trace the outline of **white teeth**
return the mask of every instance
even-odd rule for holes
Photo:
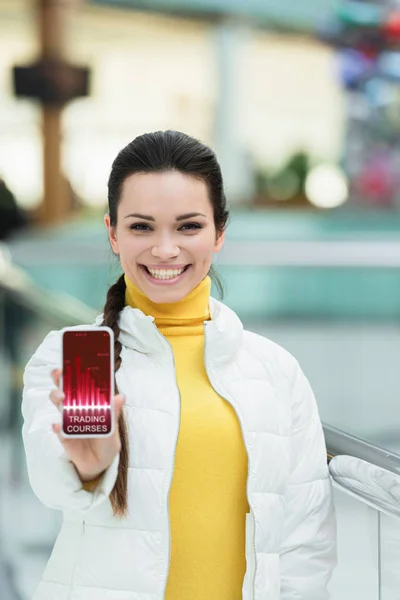
[[[152,269],[148,268],[148,270],[152,276],[156,279],[172,279],[180,275],[184,270],[184,268],[180,269],[167,269],[169,270],[161,269]]]

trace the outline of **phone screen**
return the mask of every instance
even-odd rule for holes
[[[111,432],[112,426],[112,407],[111,403],[112,397],[111,366],[110,357],[111,353],[110,334],[106,331],[87,331],[78,330],[63,332],[63,391],[65,395],[62,419],[64,434],[76,436],[105,435]]]

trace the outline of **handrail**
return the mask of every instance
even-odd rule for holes
[[[24,270],[14,265],[11,260],[10,254],[4,245],[0,245],[0,290],[6,291],[9,294],[21,305],[32,310],[47,322],[55,326],[62,327],[74,324],[85,324],[94,322],[97,312],[80,301],[66,294],[58,292],[57,293],[41,289]]]
[[[381,467],[353,456],[340,455],[335,457],[329,464],[329,469],[334,485],[349,495],[367,504],[375,509],[392,517],[400,519],[400,476]]]
[[[357,437],[323,423],[323,427],[328,457],[330,459],[340,455],[348,455],[362,460],[382,468],[395,474],[400,475],[400,455],[384,449],[372,444]]]

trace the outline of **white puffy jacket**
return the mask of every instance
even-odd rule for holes
[[[61,367],[61,335],[56,331],[49,334],[29,361],[25,372],[22,410],[24,419],[23,436],[30,482],[35,494],[46,506],[63,511],[63,524],[43,576],[33,600],[163,600],[169,568],[170,538],[168,503],[180,417],[180,403],[171,347],[155,326],[153,318],[127,305],[120,314],[122,364],[116,375],[119,391],[127,397],[124,410],[130,432],[130,461],[128,481],[129,516],[122,520],[113,516],[109,495],[116,480],[119,457],[115,458],[97,489],[93,493],[83,490],[79,477],[50,425],[60,421],[60,414],[48,397],[52,388],[51,369]],[[308,382],[294,358],[279,346],[265,338],[244,330],[237,315],[223,304],[210,297],[211,320],[205,323],[205,364],[212,387],[234,407],[240,422],[249,460],[247,491],[251,512],[247,515],[246,532],[247,571],[243,584],[243,600],[325,600],[330,597],[326,588],[336,562],[336,528],[324,438],[315,400]]]

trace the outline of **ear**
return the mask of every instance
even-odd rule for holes
[[[116,228],[115,226],[111,226],[110,221],[110,216],[111,215],[107,214],[104,217],[104,222],[107,229],[110,243],[111,247],[115,254],[119,254],[119,250],[118,243],[116,236]]]
[[[225,230],[224,230],[217,232],[217,234],[216,239],[214,244],[214,248],[213,252],[216,253],[217,253],[222,249],[225,239]]]

